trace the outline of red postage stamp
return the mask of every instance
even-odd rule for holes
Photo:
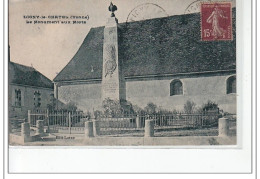
[[[217,2],[215,3],[202,3],[201,6],[201,39],[204,41],[225,40],[232,40],[232,17],[231,2]]]

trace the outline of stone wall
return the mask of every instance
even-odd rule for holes
[[[183,106],[186,102],[188,100],[195,102],[198,108],[209,100],[213,101],[219,104],[220,109],[232,113],[236,113],[236,94],[226,94],[226,79],[232,75],[228,75],[222,75],[208,76],[206,75],[198,77],[180,77],[176,78],[172,77],[166,77],[159,79],[135,80],[131,79],[126,79],[126,99],[132,103],[137,105],[141,107],[145,107],[148,102],[152,102],[165,109],[173,110],[174,109],[178,110],[182,110]],[[66,85],[59,87],[59,100],[65,103],[72,101],[76,102],[78,105],[78,107],[84,111],[92,111],[94,107],[94,109],[101,109],[101,83],[88,84]],[[183,95],[170,96],[170,82],[175,79],[180,79],[183,84]]]

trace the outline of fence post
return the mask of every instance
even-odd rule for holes
[[[189,115],[189,121],[191,118],[192,124],[189,125],[194,128],[195,127],[195,123],[194,114],[192,113],[190,114]]]
[[[28,137],[30,136],[30,124],[27,122],[25,122],[21,124],[21,136]]]
[[[137,115],[136,118],[136,126],[137,128],[141,128],[141,121],[139,115]]]
[[[96,136],[100,135],[100,130],[99,121],[98,120],[94,120],[93,123],[93,135]]]
[[[85,122],[85,130],[84,128],[85,132],[85,137],[94,137],[93,132],[93,122],[92,121],[89,121]]]
[[[28,123],[31,124],[31,110],[28,110]]]
[[[42,136],[44,133],[44,121],[42,120],[37,120],[36,123],[36,134]]]
[[[69,134],[71,134],[71,115],[70,111],[68,115],[69,121]]]
[[[223,136],[228,136],[229,126],[229,122],[228,118],[219,118],[219,125],[218,123],[219,135],[217,136],[220,136],[225,137]]]
[[[154,121],[152,120],[146,120],[145,123],[145,137],[153,137],[154,135]]]

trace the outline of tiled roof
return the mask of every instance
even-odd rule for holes
[[[26,85],[30,86],[48,88],[53,89],[54,87],[52,81],[43,75],[39,72],[34,69],[34,68],[26,66],[12,62],[9,62],[9,78],[10,82],[15,84]]]
[[[119,29],[118,33],[119,45],[119,60],[122,60],[122,65],[124,76],[128,77],[154,75],[186,73],[225,70],[236,70],[236,29],[235,9],[233,9],[233,41],[201,41],[200,22],[200,14],[198,13],[183,15],[179,15],[142,21],[127,23],[121,23],[118,25]],[[103,35],[104,27],[98,27],[92,28],[86,37],[78,51],[68,64],[64,68],[55,78],[54,81],[88,80],[93,79],[102,79],[103,45]]]

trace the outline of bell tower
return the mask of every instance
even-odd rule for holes
[[[113,100],[117,100],[120,101],[125,98],[125,81],[122,72],[121,62],[118,55],[118,21],[114,13],[117,10],[117,6],[113,5],[112,1],[108,9],[111,13],[111,17],[108,18],[104,30],[103,54],[103,60],[102,81],[102,101],[108,98]]]

